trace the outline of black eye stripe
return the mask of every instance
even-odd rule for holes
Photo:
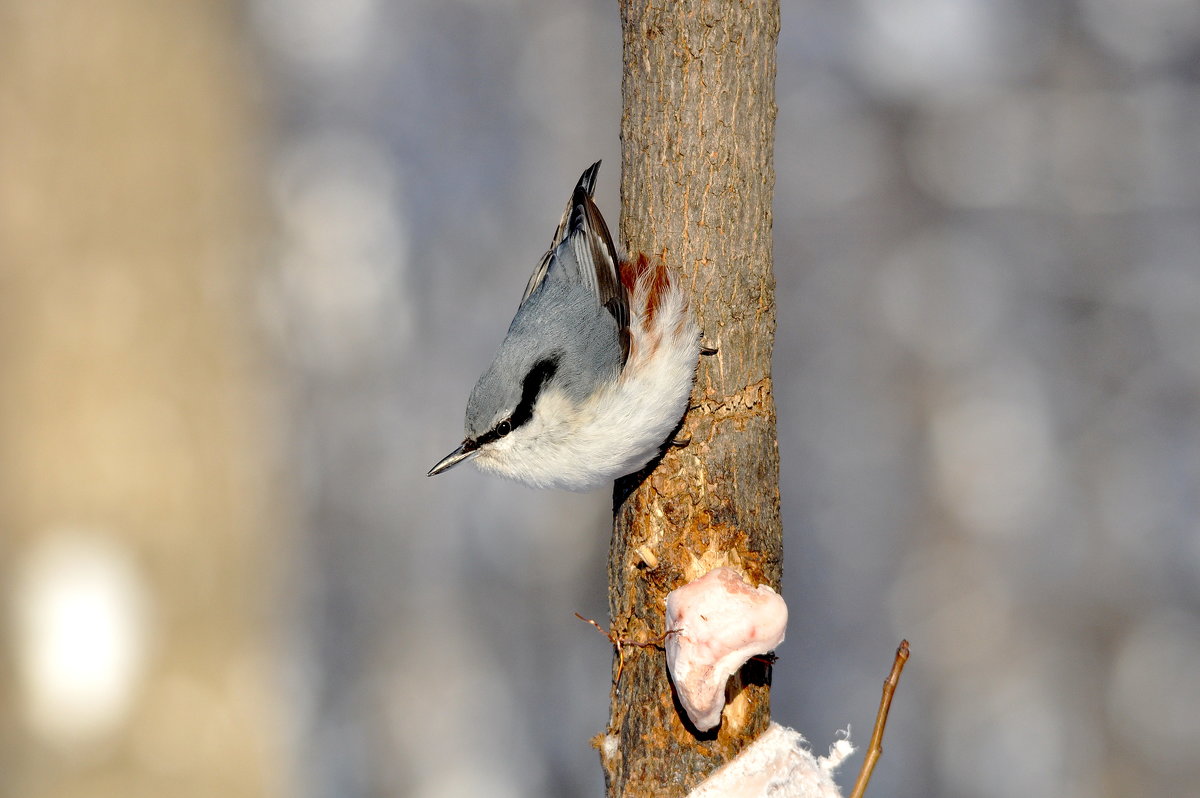
[[[511,415],[497,423],[493,428],[469,443],[469,449],[474,449],[497,440],[509,434],[514,430],[531,420],[535,403],[542,388],[557,372],[560,357],[556,355],[537,361],[523,380],[521,398]]]
[[[557,372],[560,357],[554,356],[537,361],[523,380],[522,397],[509,419],[513,430],[526,423],[532,418],[534,404],[542,388]]]

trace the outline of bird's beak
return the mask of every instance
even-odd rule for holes
[[[470,445],[471,441],[463,441],[465,442],[445,457],[429,470],[427,476],[433,476],[439,474],[472,457],[478,453],[478,448]]]

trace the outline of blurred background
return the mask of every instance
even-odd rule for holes
[[[588,740],[606,724],[610,646],[572,612],[603,620],[610,495],[536,492],[462,469],[430,481],[424,471],[459,441],[466,394],[492,355],[580,170],[602,157],[599,203],[617,218],[620,41],[616,3],[536,0],[179,0],[175,2],[0,0],[0,797],[260,796],[452,798],[603,795],[601,768]],[[914,645],[871,792],[884,796],[1200,796],[1200,118],[1200,5],[1192,0],[798,0],[784,3],[779,53],[775,247],[779,328],[775,356],[790,629],[774,673],[773,714],[824,750],[843,728],[865,744],[891,654],[902,635]]]

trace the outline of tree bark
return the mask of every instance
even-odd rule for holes
[[[622,200],[620,228],[627,251],[664,257],[691,291],[691,307],[715,355],[702,357],[690,409],[678,437],[689,444],[670,448],[650,470],[618,481],[615,493],[615,527],[609,562],[611,623],[615,636],[643,643],[661,641],[663,632],[666,593],[720,565],[734,566],[754,584],[780,585],[782,557],[776,430],[770,371],[775,322],[771,252],[775,55],[780,13],[777,1],[686,0],[657,7],[644,0],[620,0],[623,35]],[[753,662],[732,678],[721,726],[703,735],[691,727],[673,695],[661,648],[621,645],[614,660],[611,715],[601,750],[609,796],[681,796],[760,734],[769,722],[769,668]]]

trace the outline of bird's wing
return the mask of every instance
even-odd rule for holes
[[[576,208],[580,191],[589,199],[594,191],[595,181],[601,161],[597,161],[582,174],[569,200],[552,238],[551,244],[532,274],[522,297],[521,304],[525,302],[544,281],[555,252],[566,236],[573,212]]]
[[[570,272],[567,277],[580,283],[591,291],[599,304],[608,310],[617,322],[624,348],[628,335],[629,315],[628,298],[618,272],[619,259],[609,231],[599,210],[592,199],[596,177],[600,165],[598,161],[582,173],[556,230],[550,247],[531,276],[521,301],[522,305],[542,285],[553,266],[557,264]]]

